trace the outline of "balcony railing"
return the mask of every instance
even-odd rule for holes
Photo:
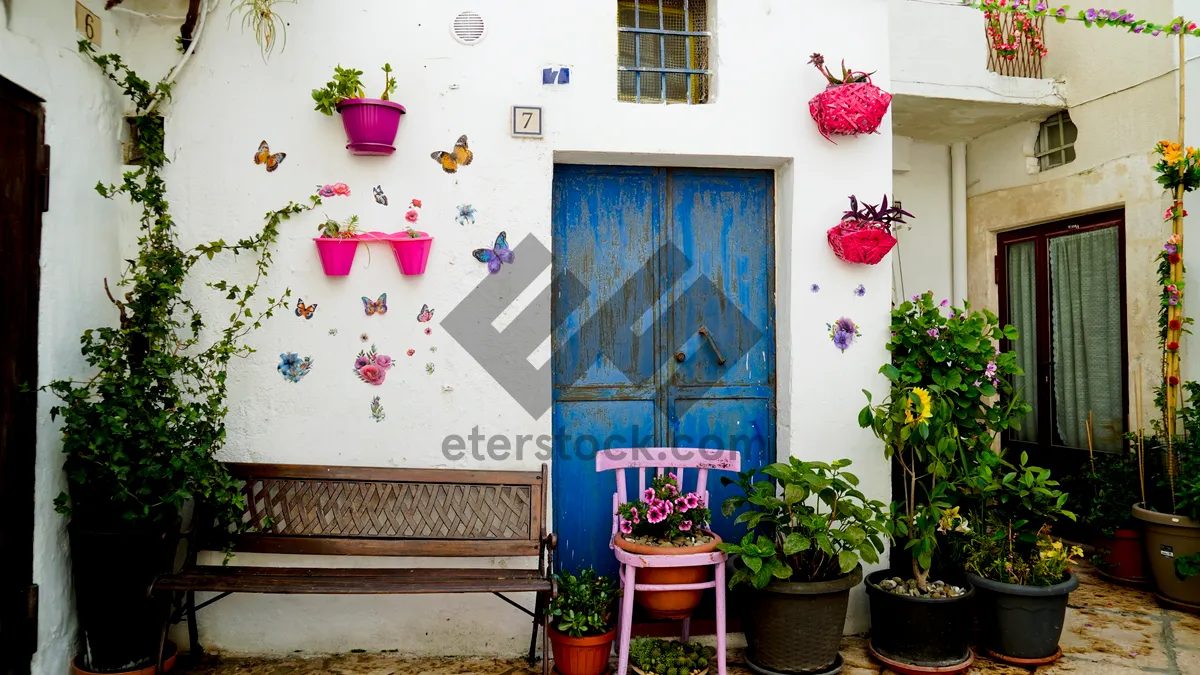
[[[988,69],[997,74],[1014,77],[1042,79],[1042,63],[1046,50],[1044,39],[1045,17],[1034,17],[1016,13],[995,11],[985,13],[985,36],[988,46]]]

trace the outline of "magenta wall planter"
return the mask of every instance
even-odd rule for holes
[[[419,275],[425,272],[433,240],[426,232],[420,232],[421,236],[417,238],[410,237],[405,233],[400,233],[393,235],[389,238],[396,260],[403,274],[408,275]]]
[[[351,98],[340,101],[336,106],[341,116],[348,140],[347,148],[355,155],[390,155],[395,151],[394,142],[402,116],[407,112],[403,106],[395,102],[378,99]]]
[[[358,239],[344,239],[320,237],[314,238],[324,271],[327,276],[345,276],[350,273],[353,261],[359,241]]]

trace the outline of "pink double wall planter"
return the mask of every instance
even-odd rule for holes
[[[349,98],[336,103],[336,108],[341,115],[348,142],[347,147],[354,155],[373,155],[382,156],[391,155],[395,150],[394,143],[402,116],[407,113],[403,105],[388,100],[360,98]]]
[[[403,275],[420,275],[425,272],[432,246],[433,238],[425,232],[419,232],[419,237],[412,237],[406,232],[391,233],[370,232],[360,234],[352,238],[314,237],[324,272],[328,276],[346,276],[350,273],[357,248],[359,243],[386,242],[390,244],[396,261]]]

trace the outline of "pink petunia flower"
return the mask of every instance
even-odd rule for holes
[[[695,493],[690,493],[685,497],[686,501],[687,509],[694,509],[698,507],[700,500],[699,496]]]
[[[693,524],[691,520],[685,520],[679,525],[679,529],[684,532],[689,531],[692,529]]]
[[[656,508],[650,508],[647,513],[647,519],[649,523],[656,524],[661,522],[666,519],[666,515],[660,510]]]
[[[643,500],[649,503],[654,501],[656,498],[653,488],[646,488],[643,494]]]
[[[638,510],[636,507],[630,507],[630,520],[635,524],[640,523],[640,518]]]
[[[626,520],[622,520],[620,523],[620,533],[627,535],[632,533],[632,524]]]

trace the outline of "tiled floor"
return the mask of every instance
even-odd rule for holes
[[[1057,663],[1037,670],[1037,675],[1133,675],[1140,672],[1173,675],[1200,675],[1200,617],[1160,608],[1151,594],[1107,583],[1086,568],[1080,571],[1083,583],[1073,595],[1061,644],[1065,656]],[[183,672],[189,675],[310,675],[330,673],[336,675],[513,675],[540,674],[540,667],[531,670],[521,659],[411,659],[392,654],[355,654],[272,659],[258,658],[221,658]],[[864,638],[845,638],[842,652],[846,662],[844,675],[889,675],[867,652]],[[968,673],[972,675],[990,674],[1025,675],[1031,671],[1002,665],[980,658]],[[730,675],[748,675],[749,671],[731,664]],[[739,658],[741,653],[730,652],[731,662]]]

